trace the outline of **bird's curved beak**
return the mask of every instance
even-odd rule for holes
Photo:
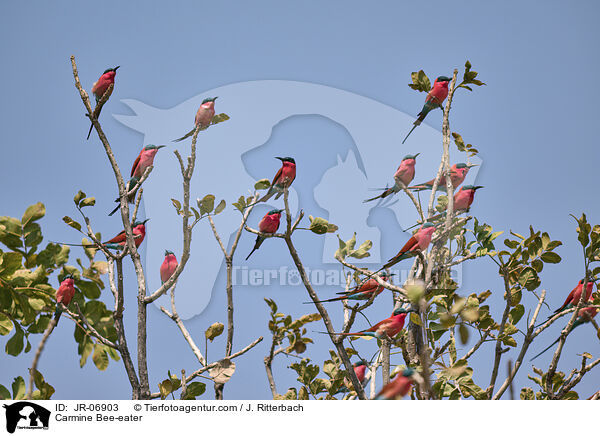
[[[421,154],[420,152],[418,153],[416,153],[413,158],[413,159],[417,159],[415,158]]]
[[[468,163],[467,166],[467,168],[470,168],[475,167],[480,165],[478,164],[474,164]]]
[[[113,72],[114,70],[116,72],[117,69],[121,67],[119,66],[117,66],[113,68]]]
[[[283,161],[283,158],[281,157],[276,157],[274,158],[281,160],[279,161]]]
[[[473,190],[481,189],[479,188],[484,188],[484,186],[475,186],[474,185]]]
[[[146,219],[141,223],[144,224],[150,220],[148,217],[147,219]]]
[[[158,150],[162,148],[166,147],[166,145],[159,145],[161,146],[157,146],[156,149]]]

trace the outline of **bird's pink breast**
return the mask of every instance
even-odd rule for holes
[[[270,215],[265,215],[259,224],[259,230],[264,233],[274,233],[278,230],[280,222],[280,214],[274,214]]]

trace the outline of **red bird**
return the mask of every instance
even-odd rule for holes
[[[353,289],[348,291],[338,292],[342,296],[320,301],[320,303],[338,301],[347,299],[350,300],[368,300],[372,294],[379,295],[383,291],[384,287],[379,284],[376,279],[372,278],[367,279]],[[379,274],[383,281],[387,281],[390,275],[384,271]],[[310,304],[313,302],[308,302],[305,304]]]
[[[436,229],[435,225],[432,223],[425,223],[406,243],[399,252],[384,265],[381,269],[386,269],[407,258],[414,256],[419,251],[426,250],[431,241],[432,236]]]
[[[410,312],[415,312],[414,309],[397,308],[390,317],[379,322],[368,329],[354,333],[339,333],[340,335],[347,336],[368,336],[380,339],[386,334],[389,338],[395,337],[400,332],[404,326],[406,315]]]
[[[195,117],[195,125],[193,129],[184,136],[172,141],[175,142],[179,142],[193,135],[198,126],[202,131],[209,127],[215,115],[215,100],[219,97],[214,97],[212,98],[207,98],[203,100],[199,108]]]
[[[56,324],[58,324],[59,319],[63,311],[63,307],[67,307],[70,303],[74,295],[75,292],[73,275],[69,274],[64,277],[64,278],[56,292],[56,297],[57,305],[54,319]]]
[[[296,167],[295,160],[290,157],[275,157],[282,161],[282,166],[276,174],[267,193],[254,204],[268,201],[273,195],[277,194],[275,199],[278,199],[293,182],[296,176]]]
[[[411,389],[412,385],[412,379],[410,378],[414,373],[414,369],[410,368],[406,368],[399,374],[389,383],[382,388],[380,392],[376,395],[374,399],[380,399],[391,400],[403,397],[409,393]]]
[[[353,364],[353,370],[360,384],[364,386],[365,380],[366,371],[368,367],[368,363],[364,360],[359,360]],[[342,392],[345,392],[349,390],[354,390],[351,381],[345,376],[344,382],[347,389],[342,388]]]
[[[103,96],[106,91],[107,91],[111,84],[114,84],[115,79],[116,71],[120,66],[115,66],[117,67],[107,69],[93,85],[92,90],[97,103]],[[90,135],[93,128],[93,122],[89,130],[87,137],[88,141]],[[99,118],[100,113],[96,114]]]
[[[450,169],[450,177],[453,188],[455,189],[462,184],[471,167],[478,166],[475,164],[458,163],[453,165]],[[409,187],[409,189],[419,191],[423,190],[432,189],[434,184],[435,178],[427,182]],[[442,175],[439,180],[437,191],[446,191],[446,182],[445,175]]]
[[[413,127],[406,136],[402,143],[403,144],[412,132],[425,118],[430,111],[438,107],[443,110],[442,104],[448,95],[449,91],[447,86],[452,79],[445,76],[440,76],[435,81],[433,87],[427,95],[425,103],[422,109],[414,123]]]
[[[259,231],[262,233],[272,234],[276,233],[279,227],[280,223],[280,219],[282,210],[271,210],[263,217],[259,223]],[[246,260],[258,249],[266,238],[267,237],[259,234],[256,239],[254,248],[253,249],[246,258]]]
[[[555,314],[560,312],[565,309],[577,306],[580,300],[582,294],[583,288],[583,284],[584,280],[582,279],[578,284],[569,294],[562,306],[554,311]],[[590,301],[594,285],[594,281],[588,280],[586,287],[586,295],[585,300],[586,302]]]
[[[384,192],[378,196],[363,201],[364,203],[380,198],[384,198],[398,192],[402,189],[400,183],[407,187],[412,181],[414,179],[415,171],[416,158],[420,153],[413,155],[406,155],[403,159],[394,176],[395,184],[390,188],[384,189]]]
[[[172,276],[178,266],[178,262],[173,252],[167,250],[165,253],[165,258],[160,268],[160,272],[161,282],[163,284]]]
[[[163,145],[158,146],[154,145],[146,145],[140,152],[133,164],[131,171],[130,176],[133,177],[141,178],[143,174],[148,167],[152,166],[155,156],[159,149],[166,147]]]
[[[137,248],[143,242],[146,233],[145,224],[149,219],[147,219],[142,222],[138,221],[134,222],[132,230],[134,241]],[[109,249],[119,249],[123,248],[126,244],[126,235],[124,230],[123,230],[113,238],[103,243],[104,246]],[[85,244],[84,247],[95,247],[95,244]]]

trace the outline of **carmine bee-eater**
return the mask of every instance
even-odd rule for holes
[[[282,210],[275,210],[270,211],[263,217],[259,223],[259,231],[262,233],[272,234],[276,233],[279,227],[280,223],[280,219]],[[265,236],[261,235],[257,235],[254,247],[247,257],[246,256],[246,260],[258,249],[266,238]]]
[[[174,142],[179,142],[193,135],[197,127],[203,130],[209,127],[215,115],[215,100],[219,97],[215,97],[211,98],[207,98],[203,100],[196,114],[195,119],[195,124],[193,129],[182,137],[173,141]]]
[[[56,298],[57,304],[54,319],[56,324],[58,324],[59,319],[63,311],[63,304],[65,308],[70,304],[75,292],[73,275],[67,274],[63,279],[56,293]]]
[[[400,373],[390,382],[381,389],[381,391],[373,398],[379,400],[391,400],[403,397],[409,393],[413,384],[411,377],[414,373],[414,368],[406,368]]]
[[[462,184],[471,167],[477,166],[477,164],[472,164],[459,163],[452,165],[450,171],[450,177],[453,188],[455,189]],[[427,182],[409,187],[409,189],[418,191],[432,189],[434,184],[435,178]],[[438,186],[436,190],[446,192],[446,180],[444,174],[440,178]]]
[[[155,156],[160,149],[165,147],[165,145],[146,145],[140,152],[133,164],[131,171],[130,176],[133,177],[141,178],[144,173],[148,167],[152,166]]]
[[[132,231],[135,245],[139,248],[145,237],[146,232],[145,223],[150,219],[147,219],[141,222],[139,221],[134,222],[132,227]],[[123,230],[114,237],[107,241],[102,243],[106,248],[111,249],[119,249],[123,248],[126,244],[126,237],[125,230]],[[95,244],[84,244],[83,246],[87,248],[97,247]],[[74,243],[69,245],[75,245]]]
[[[394,176],[395,183],[391,188],[385,189],[381,195],[365,200],[363,202],[368,202],[380,198],[384,198],[398,192],[402,189],[400,183],[404,184],[407,187],[413,179],[415,174],[415,170],[416,158],[420,153],[413,155],[406,155],[403,159]]]
[[[407,258],[415,256],[417,252],[426,250],[430,243],[432,238],[432,236],[436,229],[435,224],[427,222],[423,224],[419,230],[407,241],[400,251],[383,266],[382,269],[386,269]]]
[[[582,295],[584,279],[581,279],[578,284],[569,294],[562,306],[555,310],[554,314],[561,312],[564,310],[578,305],[579,302]],[[593,279],[589,279],[586,285],[586,291],[585,302],[590,301],[592,294],[594,283]]]
[[[475,191],[484,187],[482,186],[464,185],[459,191],[455,193],[454,197],[453,208],[453,212],[456,213],[466,211],[468,211],[474,200]],[[445,216],[447,211],[441,213],[429,218],[430,221],[438,219]],[[413,227],[409,227],[407,230]]]
[[[578,315],[573,324],[569,332],[569,334],[572,330],[581,325],[591,321],[595,317],[599,310],[595,307],[585,307],[578,310]],[[530,361],[535,359],[548,350],[553,346],[560,340],[560,335],[554,342],[535,356],[530,359]]]
[[[360,384],[364,386],[365,384],[365,379],[366,371],[368,367],[368,362],[364,360],[359,360],[353,364],[353,370]],[[344,382],[346,389],[342,388],[341,391],[346,392],[350,390],[354,390],[353,386],[350,380],[346,376]]]
[[[160,268],[160,272],[161,282],[163,285],[173,274],[178,266],[178,262],[173,252],[166,250],[165,253],[165,258]]]
[[[384,287],[379,284],[376,279],[372,278],[367,279],[369,280],[365,280],[353,289],[347,291],[339,292],[339,297],[319,301],[320,303],[344,300],[368,300],[373,294],[378,295],[383,291]],[[387,272],[383,271],[379,274],[383,281],[387,281],[390,275]],[[312,304],[312,302],[308,302],[305,304]]]
[[[368,329],[353,333],[337,333],[344,336],[363,336],[374,337],[380,340],[385,334],[390,338],[395,337],[400,332],[404,326],[406,316],[410,312],[415,312],[414,309],[397,308],[390,317],[379,322]]]
[[[437,108],[443,109],[442,103],[448,95],[448,84],[452,79],[445,76],[441,76],[436,79],[432,88],[427,95],[424,106],[415,121],[413,127],[402,142],[402,145],[415,128],[420,125],[430,111]]]
[[[276,174],[267,193],[260,199],[256,201],[256,203],[265,202],[269,200],[273,195],[277,194],[275,198],[276,200],[283,194],[285,189],[289,188],[296,176],[296,164],[294,159],[290,157],[275,157],[282,161],[282,165]]]
[[[93,85],[92,90],[97,103],[103,96],[106,91],[107,91],[111,84],[114,84],[115,79],[116,71],[120,66],[115,66],[117,67],[107,69]],[[87,139],[89,140],[90,135],[93,128],[93,122],[88,132]],[[96,114],[99,118],[100,113]]]
[[[140,179],[134,176],[129,181],[127,185],[126,191],[128,192],[132,190],[138,183]],[[119,210],[120,206],[120,198],[118,197],[115,199],[115,203],[119,203],[109,214],[109,216],[111,216]],[[132,192],[128,197],[127,199],[128,203],[132,203],[134,202],[137,189],[136,192]]]

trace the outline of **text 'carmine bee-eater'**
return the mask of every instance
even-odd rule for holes
[[[163,262],[160,268],[160,272],[161,282],[163,285],[173,274],[178,266],[178,262],[173,252],[166,250],[165,253],[165,257]]]
[[[278,199],[284,192],[284,190],[289,188],[296,176],[296,164],[294,159],[290,157],[275,157],[282,161],[282,165],[276,174],[267,193],[263,197],[256,201],[256,203],[265,202],[269,200],[273,195],[277,194],[275,199]]]
[[[450,177],[453,188],[455,189],[462,184],[471,167],[478,166],[475,164],[458,163],[453,165],[450,169]],[[409,189],[419,191],[432,189],[434,184],[435,178],[427,182],[409,187]],[[446,192],[446,179],[443,174],[440,178],[438,186],[436,190]]]
[[[581,325],[591,321],[595,317],[599,310],[595,307],[584,307],[579,310],[577,317],[574,322],[570,330],[571,331],[577,327]],[[546,348],[536,355],[529,360],[531,361],[535,359],[548,350],[553,346],[560,340],[560,335],[555,341]]]
[[[432,223],[424,223],[421,227],[405,244],[400,251],[383,266],[382,269],[386,269],[407,258],[415,256],[417,252],[426,250],[431,242],[432,236],[436,229],[435,225]]]
[[[375,278],[370,278],[365,280],[353,289],[352,290],[337,293],[342,296],[324,300],[318,302],[330,302],[344,300],[368,300],[373,294],[378,295],[385,289],[379,284]],[[383,271],[379,274],[383,281],[387,281],[390,275],[387,272]],[[305,304],[310,304],[313,302],[308,302]]]
[[[165,147],[165,145],[146,145],[140,152],[133,164],[131,171],[130,176],[133,177],[141,178],[144,173],[146,169],[153,165],[153,163],[155,156],[160,149]]]
[[[195,124],[191,131],[182,137],[173,141],[174,142],[179,142],[193,135],[198,126],[201,130],[207,129],[210,125],[215,115],[215,100],[219,97],[213,97],[211,98],[207,98],[203,100],[196,114],[195,119]]]
[[[416,158],[420,153],[413,155],[406,155],[403,159],[394,176],[395,183],[391,188],[385,189],[381,195],[365,200],[363,202],[368,202],[380,198],[384,198],[398,192],[402,189],[401,183],[407,187],[412,181],[415,175],[415,170]]]
[[[120,66],[115,66],[117,67],[107,69],[93,85],[92,92],[94,96],[97,103],[103,96],[110,86],[114,84],[115,79],[116,71]],[[93,122],[88,132],[87,139],[89,140],[90,135],[93,128]],[[100,113],[96,116],[99,117]]]
[[[59,319],[63,311],[63,304],[65,308],[69,305],[75,293],[74,280],[72,275],[68,274],[63,279],[56,293],[56,297],[57,305],[54,319],[56,324],[58,324]]]
[[[400,373],[390,382],[382,388],[380,392],[373,398],[377,400],[392,400],[406,396],[410,391],[413,383],[411,378],[414,373],[414,369],[410,368],[406,368]]]
[[[409,312],[415,312],[414,309],[397,308],[390,317],[379,322],[368,329],[359,332],[351,333],[339,333],[340,335],[347,336],[361,336],[374,337],[381,340],[386,334],[389,338],[393,338],[403,329],[406,317]]]
[[[263,217],[259,223],[259,231],[262,233],[272,234],[276,233],[279,227],[280,223],[280,219],[282,210],[271,210]],[[246,256],[246,260],[258,249],[266,238],[264,235],[257,235],[254,247],[247,257]]]
[[[138,184],[139,180],[139,178],[134,176],[129,181],[126,188],[126,191],[129,192]],[[115,200],[116,203],[119,203],[109,214],[109,216],[111,216],[119,210],[120,206],[120,198],[118,196]],[[127,199],[128,203],[133,203],[135,199],[136,192],[131,192],[131,194],[129,194]]]
[[[443,109],[442,103],[448,95],[448,84],[452,79],[445,76],[441,76],[436,79],[432,88],[427,95],[424,106],[416,119],[412,128],[404,139],[402,145],[415,128],[420,125],[430,111],[437,108]]]

